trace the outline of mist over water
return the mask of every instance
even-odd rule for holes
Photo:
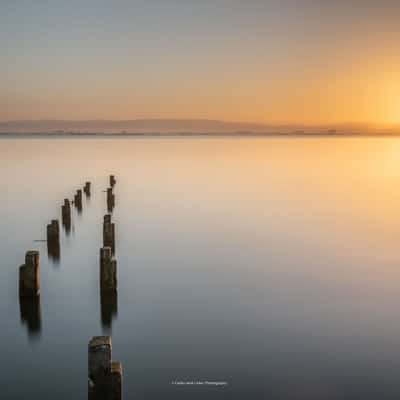
[[[114,360],[122,361],[124,399],[356,399],[397,399],[400,394],[400,322],[398,315],[400,300],[400,161],[400,139],[392,138],[263,138],[37,139],[0,139],[0,168],[2,175],[0,218],[0,302],[2,371],[0,375],[1,399],[87,399],[87,345],[91,335],[112,334]],[[99,249],[102,244],[102,222],[106,209],[105,192],[109,174],[116,175],[114,221],[116,225],[116,256],[118,263],[118,295],[111,298],[99,296]],[[51,219],[61,219],[61,204],[87,181],[92,181],[91,198],[84,197],[81,214],[74,209],[69,233],[62,231],[59,258],[48,255],[45,228]],[[40,250],[41,274],[41,301],[22,304],[18,297],[18,268],[24,261],[25,250]],[[227,385],[175,385],[175,381],[219,381]]]

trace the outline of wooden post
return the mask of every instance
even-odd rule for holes
[[[103,246],[106,247],[111,247],[113,255],[115,252],[115,224],[111,222],[111,214],[107,214],[104,216],[103,229]]]
[[[103,328],[110,329],[112,325],[112,321],[114,317],[118,314],[118,291],[107,291],[101,290],[100,293],[101,318],[101,321]]]
[[[68,210],[69,212],[71,211],[71,207],[70,202],[68,198],[65,198],[64,201],[64,206],[67,212]]]
[[[104,247],[100,249],[100,284],[101,290],[106,291],[117,291],[117,264],[116,260],[112,256],[112,251],[110,247]]]
[[[76,207],[79,213],[80,212],[82,211],[82,190],[80,189],[78,189],[77,192],[74,197],[74,202]]]
[[[101,290],[106,292],[109,291],[117,291],[117,264],[116,260],[112,256],[112,251],[111,247],[104,247],[100,249],[100,286]]]
[[[94,383],[98,377],[102,377],[110,372],[111,364],[111,336],[96,336],[91,339],[89,343],[89,347],[88,351],[89,355],[88,363],[89,373],[89,380],[90,378]]]
[[[52,220],[50,224],[47,225],[47,241],[48,255],[56,260],[59,260],[60,256],[60,236],[59,221],[57,220]]]
[[[84,188],[85,195],[88,197],[90,197],[91,191],[91,182],[86,182]]]
[[[109,179],[110,185],[111,187],[115,186],[116,182],[115,176],[114,175],[110,175]]]
[[[60,242],[47,242],[47,246],[48,254],[49,258],[58,263],[60,259]]]
[[[41,331],[41,318],[40,299],[40,295],[36,295],[31,297],[27,297],[19,296],[20,310],[20,315],[22,323],[27,325],[28,332],[29,336],[32,337],[40,335]]]
[[[39,295],[40,291],[40,270],[39,251],[27,251],[25,257],[25,264],[20,267],[19,272],[19,297],[35,297]]]
[[[71,207],[69,199],[64,199],[64,206],[63,204],[61,208],[62,210],[62,223],[67,233],[69,233],[71,228]]]
[[[64,215],[66,218],[70,218],[71,216],[71,207],[69,199],[65,198],[67,199],[64,199],[64,205],[62,205],[62,215],[64,219]]]
[[[108,212],[112,212],[112,211],[115,206],[115,194],[114,196],[112,186],[111,188],[107,188],[107,206]]]
[[[50,224],[47,225],[47,241],[50,242],[59,242],[60,236],[59,221],[57,220],[52,220]]]
[[[110,336],[95,336],[89,341],[88,352],[88,392],[90,400],[122,400],[122,367],[121,363],[112,361],[112,345]]]
[[[121,400],[122,398],[122,365],[121,363],[117,361],[113,361],[111,364],[110,394],[109,399],[112,400]]]

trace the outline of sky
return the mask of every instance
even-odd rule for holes
[[[296,123],[309,124],[359,122],[382,124],[400,123],[400,1],[396,0],[229,0],[149,0],[143,1],[63,0],[0,0],[0,120],[62,119],[67,120],[92,119],[181,118],[199,118],[266,123]]]

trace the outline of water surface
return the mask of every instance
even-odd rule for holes
[[[3,399],[85,399],[87,395],[87,342],[92,335],[112,334],[114,359],[123,362],[125,399],[395,399],[400,397],[400,181],[400,139],[358,138],[262,138],[38,139],[0,139],[0,169],[2,173],[0,248],[0,301],[2,369],[0,379]],[[98,255],[102,237],[102,219],[106,208],[105,193],[110,172],[117,176],[115,214],[119,287],[117,299],[100,299]],[[59,218],[62,200],[71,195],[88,180],[92,181],[92,197],[84,200],[82,215],[74,212],[70,236],[63,232],[59,260],[48,257],[46,243],[33,241],[45,238],[45,226],[52,218]],[[27,249],[41,250],[41,303],[24,305],[19,303],[17,287],[18,268]],[[224,387],[172,385],[174,381],[227,381]]]

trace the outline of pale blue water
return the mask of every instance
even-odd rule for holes
[[[156,138],[150,139],[0,139],[0,168],[2,177],[0,247],[0,301],[2,370],[0,375],[1,399],[85,399],[87,395],[87,344],[90,336],[112,333],[114,359],[123,362],[124,399],[398,399],[400,394],[400,256],[399,252],[400,224],[400,141],[396,139],[301,139]],[[102,237],[102,218],[106,209],[104,190],[111,172],[117,176],[115,213],[119,286],[117,310],[109,327],[101,320],[98,255]],[[62,200],[71,195],[89,179],[92,183],[92,197],[84,202],[82,215],[74,214],[71,236],[62,233],[60,261],[55,262],[47,257],[46,243],[32,241],[45,238],[45,227],[50,219],[59,217]],[[40,322],[35,307],[26,309],[33,325],[22,324],[17,287],[18,267],[23,263],[25,250],[38,249],[41,254]],[[173,381],[225,381],[226,387],[171,385]]]

